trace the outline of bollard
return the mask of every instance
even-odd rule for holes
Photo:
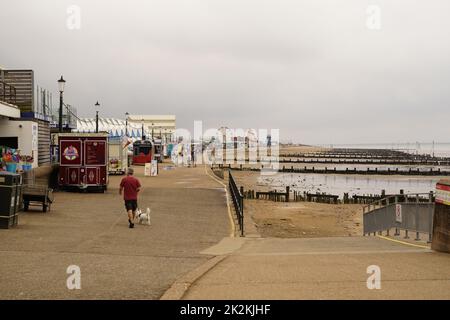
[[[386,236],[390,236],[390,231],[391,230],[387,229],[386,234]]]
[[[419,232],[416,232],[416,236],[415,241],[420,241],[421,240],[420,237]]]
[[[404,239],[409,239],[408,232],[408,230],[405,230],[405,235]]]
[[[399,236],[400,234],[399,229],[397,228],[395,228],[395,231],[394,236]]]

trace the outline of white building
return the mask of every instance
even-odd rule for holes
[[[38,166],[38,123],[34,121],[24,119],[20,119],[21,113],[19,108],[13,104],[15,99],[15,94],[9,93],[9,85],[1,81],[0,82],[0,146],[4,146],[10,148],[20,150],[20,154],[23,155],[33,156],[34,159],[32,164],[33,168]]]

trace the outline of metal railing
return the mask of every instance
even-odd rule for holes
[[[428,234],[428,241],[431,242],[433,222],[434,204],[434,195],[431,191],[430,193],[402,194],[393,195],[376,201],[368,205],[363,207],[363,231],[364,235],[376,234],[377,233],[381,235],[384,230],[389,237],[390,230],[395,228],[394,236],[400,236],[400,231],[404,231],[406,240],[409,236],[408,231],[416,232],[416,236],[415,240],[420,240],[420,233],[424,233]]]
[[[6,102],[6,103],[15,105],[16,103],[16,88],[2,81],[0,81],[0,101]]]
[[[235,209],[242,237],[244,236],[244,213],[243,200],[243,196],[239,190],[230,171],[229,172],[229,187],[231,195]]]

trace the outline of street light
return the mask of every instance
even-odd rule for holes
[[[60,94],[60,99],[59,118],[59,132],[61,133],[63,130],[62,120],[63,116],[63,95],[65,84],[66,81],[62,78],[64,77],[62,75],[61,77],[58,81],[58,85]]]
[[[146,139],[144,128],[144,119],[142,119],[141,122],[141,140],[143,141],[147,140]]]
[[[100,105],[98,101],[97,101],[95,105],[96,109],[96,133],[98,133],[99,126],[98,125],[98,113],[99,113],[98,109]]]
[[[126,125],[125,123],[126,127],[125,134],[128,138],[128,131],[127,129],[128,125],[128,121],[129,113],[127,112],[125,113],[126,119]]]

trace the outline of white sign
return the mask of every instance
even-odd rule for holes
[[[32,150],[37,150],[38,148],[38,128],[37,124],[32,124]]]
[[[151,176],[151,163],[145,163],[144,174],[146,176]]]
[[[157,176],[158,174],[158,164],[157,160],[152,160],[151,165],[151,176]]]
[[[396,222],[397,222],[401,223],[402,221],[402,208],[401,204],[396,204],[395,210],[396,216]]]

